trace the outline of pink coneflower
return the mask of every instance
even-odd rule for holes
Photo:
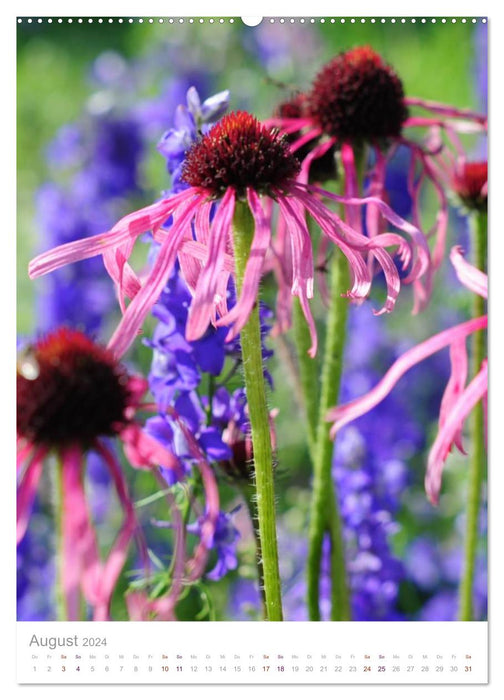
[[[281,105],[276,116],[267,121],[289,135],[292,151],[302,158],[301,180],[306,182],[320,176],[321,165],[325,157],[340,150],[345,179],[345,193],[348,198],[357,196],[358,181],[355,154],[366,144],[373,150],[374,164],[369,172],[369,193],[381,199],[385,199],[385,179],[387,166],[399,146],[407,146],[411,154],[409,178],[409,190],[413,200],[413,224],[422,231],[419,210],[419,204],[422,187],[426,182],[433,186],[439,205],[436,221],[426,235],[435,239],[431,269],[437,269],[444,256],[448,211],[448,203],[442,178],[430,158],[448,150],[447,145],[440,139],[434,150],[410,139],[404,132],[415,127],[427,128],[429,138],[432,142],[431,129],[442,134],[450,146],[460,152],[461,147],[457,133],[485,131],[487,118],[476,113],[429,101],[406,97],[401,81],[395,71],[370,46],[361,46],[339,54],[323,67],[315,78],[310,90]],[[430,267],[423,280],[414,279],[415,302],[414,313],[424,308],[430,296],[432,283]],[[383,223],[376,208],[368,207],[366,222],[368,235],[372,238],[380,233]],[[360,216],[348,209],[352,226],[361,232]],[[411,116],[409,110],[413,106],[427,111],[428,116]]]
[[[183,178],[190,188],[122,218],[109,232],[61,246],[34,259],[29,266],[30,277],[36,277],[74,261],[102,254],[108,272],[116,283],[124,315],[109,344],[115,356],[121,356],[133,341],[144,319],[158,298],[178,257],[183,275],[193,295],[186,332],[189,340],[201,337],[210,324],[231,326],[229,338],[235,337],[245,324],[256,301],[266,255],[272,244],[271,202],[277,202],[285,225],[284,236],[288,242],[291,274],[289,281],[291,294],[298,296],[312,336],[311,355],[316,353],[316,332],[308,301],[313,295],[313,249],[306,222],[306,213],[314,219],[328,239],[334,243],[348,259],[352,285],[345,295],[359,300],[368,294],[372,282],[366,258],[372,254],[384,271],[387,283],[387,298],[383,311],[392,310],[400,288],[399,274],[386,247],[393,247],[404,265],[412,265],[410,276],[414,279],[424,274],[429,264],[429,252],[419,230],[396,215],[378,198],[341,198],[296,181],[300,165],[284,137],[264,126],[248,113],[237,112],[226,116],[192,146],[186,155]],[[227,284],[234,270],[232,226],[237,201],[247,202],[254,221],[255,231],[240,298],[230,311],[227,307]],[[397,233],[384,233],[370,239],[343,221],[319,200],[326,195],[353,208],[372,203],[388,221],[413,238],[413,247]],[[142,283],[128,264],[135,240],[146,231],[151,231],[160,248],[154,265]],[[163,228],[170,216],[171,227]],[[125,297],[132,299],[126,308]],[[266,208],[260,197],[266,197]]]
[[[447,158],[446,153],[444,158],[438,157],[433,159],[433,167],[437,167],[440,177],[449,189],[453,192],[466,211],[486,211],[488,199],[488,161],[468,161],[464,156],[457,158]]]
[[[147,382],[141,377],[129,375],[109,351],[95,343],[78,331],[62,328],[42,338],[23,353],[18,363],[17,380],[17,432],[18,452],[17,537],[20,542],[27,529],[34,500],[46,460],[53,454],[61,464],[61,487],[62,587],[68,619],[78,620],[80,591],[93,610],[95,620],[108,619],[111,596],[126,559],[129,545],[137,530],[136,516],[121,467],[106,438],[120,438],[130,463],[136,467],[150,469],[162,465],[177,472],[178,465],[174,457],[161,445],[143,431],[137,420],[137,412],[143,408],[141,401],[148,388]],[[84,485],[84,462],[88,450],[93,450],[102,457],[113,481],[124,516],[124,520],[113,546],[103,562],[100,556],[96,535],[90,518]]]
[[[451,375],[444,392],[440,410],[438,434],[430,451],[425,481],[426,490],[429,500],[434,504],[438,503],[441,486],[442,471],[447,457],[453,446],[464,452],[462,442],[462,432],[465,420],[469,414],[479,401],[483,401],[486,409],[488,383],[487,360],[482,363],[473,379],[467,384],[468,364],[466,341],[469,336],[487,327],[487,315],[467,321],[435,335],[404,353],[391,367],[379,383],[367,394],[344,405],[336,407],[329,412],[326,419],[334,422],[331,432],[333,436],[346,424],[368,412],[382,401],[405,373],[412,367],[431,355],[446,347],[450,347]],[[485,273],[466,262],[459,247],[453,247],[450,258],[459,279],[467,288],[485,299],[487,298],[488,280]]]
[[[468,209],[486,209],[488,196],[488,164],[486,161],[480,162],[472,162],[468,161],[455,168],[453,179],[453,189]]]

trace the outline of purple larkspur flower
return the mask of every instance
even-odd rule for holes
[[[55,609],[55,602],[50,592],[54,590],[55,576],[55,568],[53,556],[52,527],[49,517],[40,509],[40,504],[37,500],[34,506],[32,518],[32,525],[24,539],[18,546],[17,553],[17,621],[39,621],[54,619]]]
[[[211,570],[205,574],[206,578],[215,581],[219,580],[225,576],[228,572],[237,568],[238,564],[236,545],[240,537],[239,531],[234,526],[232,521],[235,510],[229,513],[220,511],[213,538],[213,549],[216,556],[216,560],[215,564]]]
[[[224,91],[213,96],[202,102],[195,87],[191,86],[187,92],[187,106],[182,104],[177,107],[174,118],[174,126],[165,132],[158,144],[158,150],[166,158],[168,171],[172,178],[172,185],[171,192],[175,193],[187,188],[187,184],[181,181],[182,167],[186,153],[198,138],[200,134],[205,134],[218,119],[227,111],[229,104],[229,91]]]

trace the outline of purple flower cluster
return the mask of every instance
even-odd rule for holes
[[[62,128],[48,149],[48,157],[57,175],[66,176],[69,167],[78,169],[68,185],[64,187],[53,183],[41,186],[37,196],[37,219],[44,246],[57,245],[93,235],[108,229],[113,222],[118,201],[122,197],[140,194],[140,163],[143,152],[140,125],[128,117],[109,115],[94,119],[92,123],[74,124]],[[38,297],[38,315],[41,330],[67,323],[93,333],[100,330],[104,317],[115,308],[116,300],[107,275],[100,260],[96,258],[82,261],[68,269],[57,271],[45,280],[44,293]]]
[[[414,586],[422,604],[415,618],[423,621],[453,621],[458,619],[458,586],[462,574],[463,554],[461,547],[457,544],[450,545],[429,536],[419,536],[408,545],[405,561],[405,566],[409,580]],[[480,553],[476,562],[474,588],[473,593],[474,619],[485,620],[487,615],[487,563],[485,553]]]
[[[350,427],[342,433],[336,445],[333,472],[340,500],[340,507],[344,525],[347,565],[351,595],[353,618],[357,620],[385,620],[398,619],[395,610],[400,582],[404,576],[403,564],[392,554],[390,539],[400,528],[393,515],[399,506],[399,495],[407,479],[406,465],[398,459],[386,460],[384,471],[376,467],[381,457],[367,447],[363,435],[355,428]]]
[[[54,601],[49,593],[53,588],[55,581],[55,565],[53,555],[54,543],[51,519],[42,510],[39,503],[35,503],[33,521],[31,526],[17,549],[17,621],[39,621],[55,619]]]
[[[399,586],[405,575],[401,561],[393,554],[391,539],[400,529],[395,517],[400,507],[402,494],[408,483],[408,472],[406,461],[422,446],[423,432],[410,413],[399,395],[391,395],[380,407],[379,414],[371,412],[340,432],[335,447],[333,470],[343,522],[353,618],[359,620],[387,620],[400,619],[397,609]],[[362,391],[362,387],[373,385],[379,375],[379,368],[371,369],[377,358],[384,363],[391,352],[390,340],[381,332],[379,321],[364,309],[353,309],[350,314],[344,373],[340,400],[345,401]]]
[[[238,561],[236,549],[236,544],[240,536],[238,531],[233,524],[233,516],[236,509],[228,513],[220,511],[218,518],[212,544],[214,566],[211,570],[206,572],[205,577],[210,580],[216,581],[221,579],[230,571],[236,569],[238,565]],[[201,536],[200,528],[201,520],[188,527],[188,531]]]

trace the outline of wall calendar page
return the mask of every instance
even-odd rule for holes
[[[481,16],[267,16],[22,16],[17,17],[17,594],[16,638],[18,686],[105,684],[487,685],[488,681],[487,553],[488,287],[487,17]]]

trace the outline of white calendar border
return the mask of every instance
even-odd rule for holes
[[[73,13],[94,16],[106,12],[111,15],[123,14],[163,16],[173,14],[178,16],[179,6],[157,0],[145,0],[141,6],[137,3],[78,2],[70,5],[60,0],[56,2],[20,2],[10,10],[2,9],[1,35],[4,59],[4,94],[10,107],[3,113],[4,166],[11,176],[4,188],[5,199],[8,203],[3,232],[13,232],[15,228],[15,143],[11,136],[15,131],[15,34],[13,26],[15,15],[43,14],[52,15]],[[490,398],[491,476],[490,505],[490,618],[489,631],[490,685],[478,688],[478,692],[496,698],[504,689],[504,666],[501,654],[504,649],[504,607],[501,594],[504,571],[497,533],[502,532],[503,511],[498,495],[504,493],[504,476],[502,468],[502,451],[491,435],[498,435],[498,391],[504,389],[503,370],[496,362],[492,369]],[[494,3],[452,2],[440,6],[438,0],[426,0],[415,5],[402,2],[362,2],[354,0],[350,7],[325,1],[311,0],[308,9],[315,16],[347,15],[350,9],[356,16],[371,16],[378,13],[383,16],[420,15],[489,15],[491,70],[490,74],[491,98],[490,123],[497,123],[497,115],[502,119],[502,97],[497,82],[499,71],[494,67],[504,63],[504,43],[499,35],[502,30],[503,10]],[[68,686],[17,686],[15,682],[15,549],[9,544],[14,541],[15,504],[13,498],[4,498],[2,513],[2,532],[7,543],[7,567],[0,582],[2,598],[1,615],[1,648],[2,688],[8,697],[35,697],[39,700],[68,696]],[[286,0],[254,0],[253,4],[219,1],[208,3],[187,0],[182,7],[187,16],[236,16],[254,14],[273,16],[295,16],[298,5]],[[4,309],[3,330],[11,341],[11,347],[2,349],[3,386],[14,397],[13,368],[15,364],[15,312],[13,303],[15,284],[15,246],[12,238],[7,246],[4,271],[1,276],[2,299],[11,300]],[[502,235],[502,222],[491,200],[490,225],[493,232],[492,244],[493,260],[504,260],[504,239]],[[428,686],[429,698],[475,698],[473,686]],[[5,468],[14,463],[13,415],[2,424]],[[499,309],[499,302],[504,300],[504,275],[490,275],[492,309]],[[240,699],[256,697],[258,690],[265,697],[278,697],[277,687],[239,686]],[[373,686],[373,700],[388,699],[395,694],[404,696],[405,686]],[[237,686],[205,687],[206,698],[237,697]],[[503,135],[497,127],[492,132],[492,153],[504,153]],[[499,168],[492,167],[492,190],[497,193],[504,182]],[[289,699],[306,698],[306,686],[288,686]],[[121,698],[138,698],[139,686],[120,686]],[[335,686],[316,686],[317,697],[335,697]],[[89,686],[71,686],[72,698],[88,697]],[[150,698],[166,697],[167,687],[149,686]],[[177,699],[194,695],[194,686],[177,686]],[[424,686],[407,686],[407,694],[412,697],[425,697]],[[345,686],[339,697],[347,698],[361,691],[362,686]],[[491,354],[497,358],[498,333],[490,333]],[[13,470],[4,493],[14,494],[15,482]]]

